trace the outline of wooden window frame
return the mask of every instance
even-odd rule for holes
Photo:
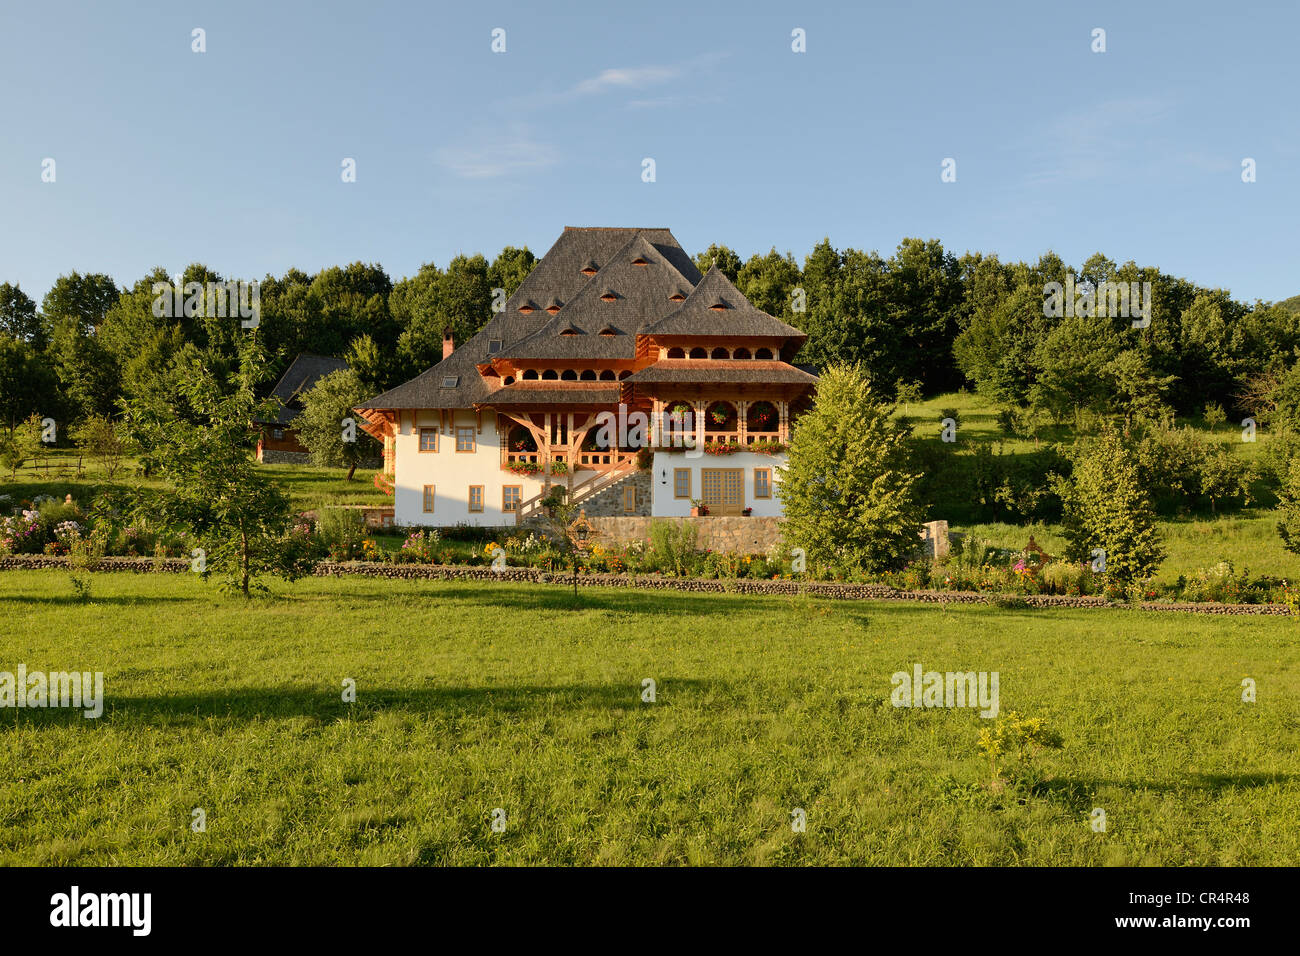
[[[753,497],[756,499],[762,499],[766,500],[772,498],[772,469],[769,467],[756,467],[754,470],[754,484]],[[765,479],[765,492],[760,493],[759,477],[761,473]]]
[[[673,468],[673,487],[674,499],[682,500],[691,498],[691,468]],[[678,493],[678,476],[683,473],[686,475],[686,493],[682,494]]]
[[[475,426],[455,426],[454,435],[456,453],[461,454],[471,454],[475,453],[477,444]],[[468,433],[470,440],[470,447],[467,449],[461,449],[461,432]]]
[[[634,514],[637,506],[636,495],[636,488],[634,484],[629,484],[624,487],[624,497],[623,508],[624,514]]]
[[[471,513],[482,513],[484,510],[484,485],[469,485],[468,510]],[[476,488],[478,492],[478,503],[475,508],[475,492]]]
[[[519,508],[522,503],[522,485],[502,485],[502,509],[504,514],[517,514]],[[517,494],[514,508],[509,507],[507,492],[513,489]]]
[[[434,513],[436,504],[435,489],[435,485],[431,484],[427,484],[423,486],[422,497],[422,512],[426,514],[430,514]]]
[[[437,426],[417,426],[417,449],[419,453],[436,453],[438,450],[438,442],[439,430]],[[424,448],[424,440],[426,433],[431,434],[433,439],[433,448]]]

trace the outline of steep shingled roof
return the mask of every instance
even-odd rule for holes
[[[500,340],[503,351],[538,330],[554,318],[543,310],[552,297],[565,304],[591,282],[599,282],[599,275],[587,276],[581,271],[591,262],[602,268],[627,243],[639,234],[692,285],[701,279],[697,268],[667,228],[625,228],[567,227],[507,301],[503,311],[493,316],[475,336],[455,349],[452,355],[414,378],[357,407],[364,409],[440,408],[468,408],[482,402],[491,389],[475,368],[502,353],[489,353],[489,343]],[[519,313],[519,305],[532,301],[536,310],[529,314]],[[443,380],[452,376],[459,377],[456,387],[442,387]]]
[[[556,316],[531,335],[497,354],[502,358],[537,359],[633,359],[636,354],[636,332],[679,307],[670,298],[671,294],[690,280],[642,234],[636,234],[612,255],[589,282],[567,302]]]
[[[484,402],[491,405],[533,405],[554,403],[568,405],[617,403],[621,397],[621,383],[597,383],[593,382],[540,384],[530,381],[510,385],[492,392]]]
[[[301,396],[311,389],[320,379],[333,372],[348,368],[347,363],[341,359],[309,353],[299,353],[272,390],[270,396],[278,401],[279,407],[275,421],[263,424],[287,425],[302,410]]]
[[[690,360],[670,359],[659,361],[628,377],[626,381],[633,384],[666,383],[734,383],[815,384],[817,377],[782,361],[714,360]]]
[[[641,330],[646,335],[740,336],[767,336],[791,339],[801,344],[807,337],[802,331],[757,309],[741,294],[715,264],[674,312]]]

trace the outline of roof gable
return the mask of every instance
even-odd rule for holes
[[[681,304],[667,316],[640,330],[647,335],[750,336],[780,337],[802,343],[807,337],[802,331],[754,307],[714,264]]]
[[[498,353],[497,358],[535,359],[540,358],[569,359],[629,359],[636,355],[635,332],[678,307],[670,298],[673,292],[690,283],[673,262],[641,234],[636,234],[617,250],[585,285],[553,318],[531,335]]]

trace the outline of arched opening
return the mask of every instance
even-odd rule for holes
[[[667,355],[667,359],[682,359],[686,357],[686,354],[684,349],[680,347],[673,347],[668,350]]]
[[[508,450],[513,453],[524,454],[536,453],[537,449],[536,442],[530,430],[521,425],[516,425],[508,432]]]
[[[746,428],[749,433],[768,432],[777,432],[779,420],[777,409],[770,401],[758,401],[753,403],[748,407],[746,415]]]
[[[697,347],[690,350],[689,357],[692,359],[705,359],[708,355],[707,351],[702,347]]]
[[[548,369],[542,372],[541,377],[542,380],[558,380],[559,376],[555,369]]]
[[[503,380],[503,385],[508,386],[514,384],[515,380],[514,376],[506,376]]]
[[[723,432],[733,432],[737,430],[737,422],[738,418],[735,406],[725,401],[719,401],[711,404],[705,409],[705,427],[706,433]]]
[[[615,381],[616,377],[613,370],[606,369],[601,371],[599,374],[599,381]]]
[[[744,347],[738,347],[733,353],[733,358],[737,360],[747,360],[752,358],[750,350]]]
[[[582,371],[579,377],[581,381],[597,381],[597,375],[594,370],[587,369]]]
[[[522,379],[528,381],[539,380],[539,375],[536,369],[525,369],[522,374]]]
[[[686,401],[681,400],[670,403],[665,407],[661,430],[664,444],[668,446],[680,447],[692,441],[696,427],[694,407]]]
[[[770,360],[773,358],[773,354],[771,350],[767,348],[759,348],[755,353],[755,359],[762,360]]]
[[[627,378],[632,374],[630,370],[623,370],[618,373],[617,377],[620,381]]]
[[[576,381],[579,379],[576,371],[572,369],[566,369],[560,374],[560,379],[564,381]]]
[[[727,349],[721,347],[717,347],[711,353],[710,358],[716,360],[728,359],[731,355]]]

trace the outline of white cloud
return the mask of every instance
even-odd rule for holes
[[[437,148],[434,155],[435,162],[460,177],[468,179],[490,179],[550,167],[559,162],[559,152],[554,146],[537,141],[524,131],[517,130],[505,136],[484,133],[474,141]]]
[[[596,94],[619,88],[642,89],[646,87],[670,81],[679,77],[684,73],[681,66],[649,66],[636,68],[620,68],[606,69],[596,76],[581,81],[572,89],[575,94]]]

